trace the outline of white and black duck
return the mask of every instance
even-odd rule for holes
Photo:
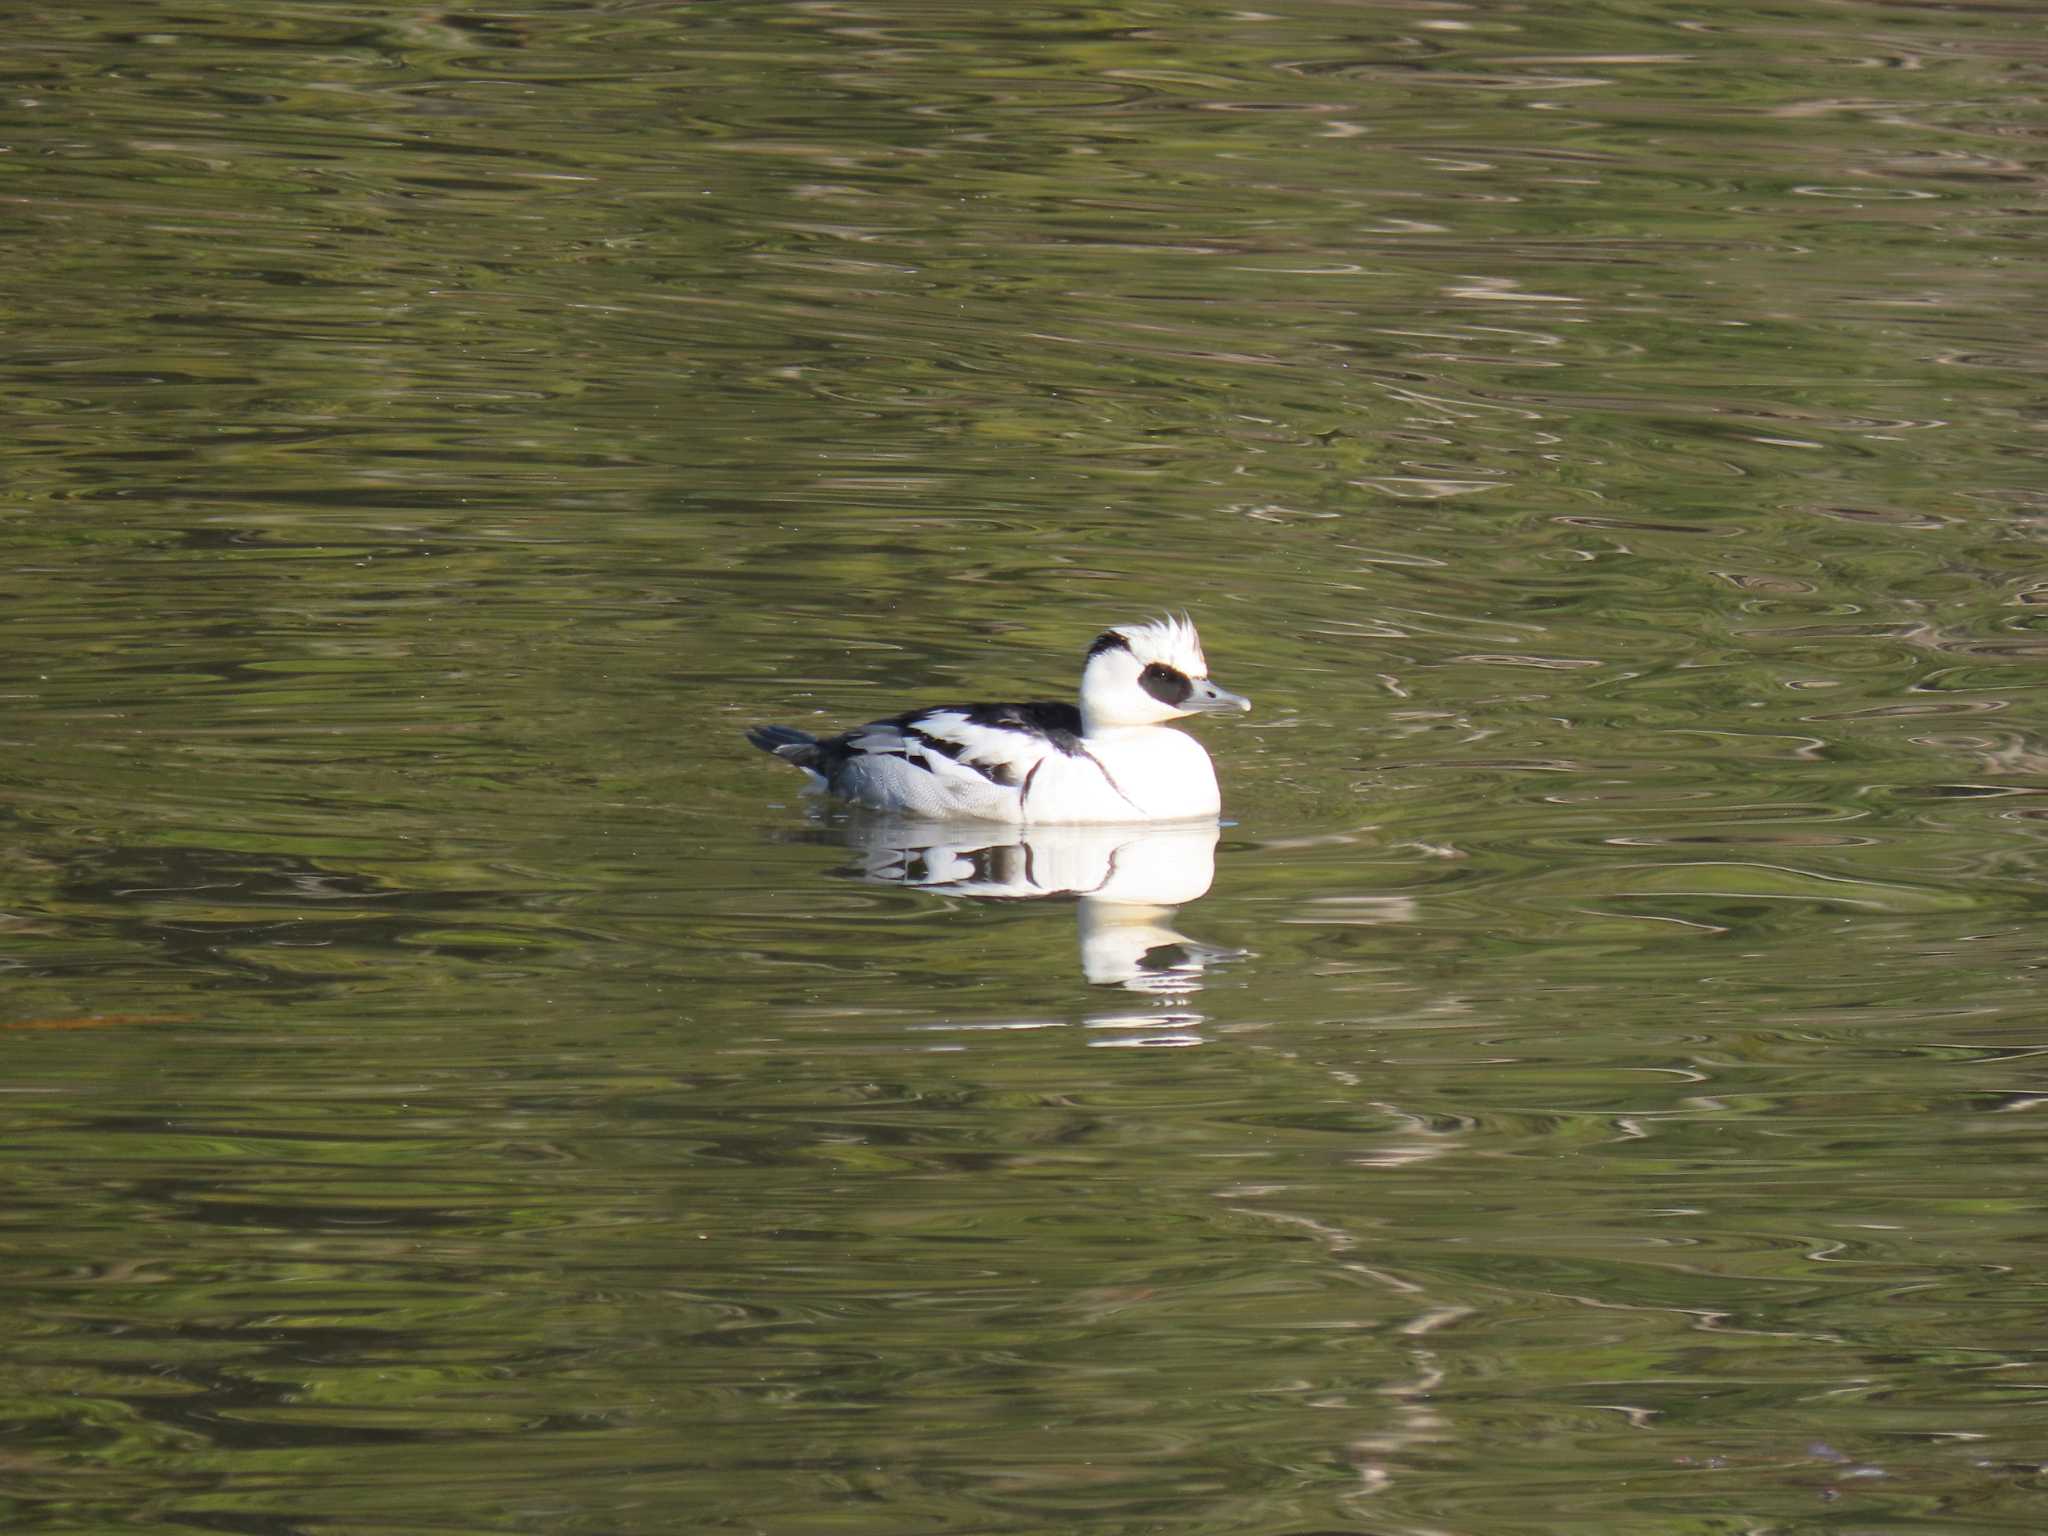
[[[807,771],[817,789],[875,809],[926,818],[964,818],[1020,824],[1144,822],[1210,817],[1221,809],[1215,771],[1202,745],[1166,723],[1197,713],[1250,710],[1250,701],[1211,682],[1197,631],[1185,617],[1109,628],[1088,650],[1077,705],[1058,702],[952,705],[905,712],[824,740],[787,726],[756,727],[747,733],[752,744]]]

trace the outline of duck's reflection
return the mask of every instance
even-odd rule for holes
[[[1171,926],[1178,908],[1206,894],[1213,880],[1215,848],[1221,832],[1217,821],[1139,826],[1048,826],[1024,828],[876,819],[848,823],[844,835],[859,857],[861,878],[987,900],[1076,898],[1082,972],[1089,982],[1168,996],[1196,991],[1207,968],[1247,953],[1200,943]]]

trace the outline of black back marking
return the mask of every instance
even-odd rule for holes
[[[1029,789],[1029,777],[1009,761],[977,761],[971,744],[949,739],[924,725],[935,715],[956,715],[969,724],[988,729],[1017,732],[1044,742],[1065,756],[1088,756],[1081,738],[1082,719],[1077,707],[1059,701],[1022,703],[981,703],[916,710],[879,720],[844,734],[820,740],[786,727],[757,728],[747,734],[754,745],[815,772],[837,789],[849,764],[863,758],[895,757],[927,772],[937,773],[934,757],[942,757],[971,769],[999,787]],[[893,734],[893,742],[886,736],[871,745],[862,743],[863,734],[880,729]]]
[[[1016,787],[1020,782],[1020,770],[1007,760],[985,761],[972,756],[972,746],[926,729],[924,723],[934,715],[956,714],[969,724],[984,728],[1018,732],[1046,742],[1067,757],[1082,754],[1080,711],[1075,706],[1059,702],[1043,701],[1019,704],[989,703],[949,706],[907,712],[876,724],[893,727],[906,742],[928,754],[924,762],[913,756],[909,760],[935,773],[928,755],[937,754],[974,771],[1001,788]]]
[[[969,723],[986,728],[1019,731],[1045,740],[1064,755],[1073,756],[1081,752],[1081,713],[1076,706],[1060,702],[1040,701],[1020,704],[978,704],[954,707]]]
[[[921,729],[916,722],[921,716],[914,712],[897,718],[896,724],[906,741],[919,750],[920,755],[908,758],[914,765],[936,774],[937,770],[931,759],[936,755],[974,769],[986,777],[995,778],[989,769],[978,763],[963,760],[964,744],[929,733]]]
[[[913,741],[928,752],[935,752],[957,762],[965,748],[964,744],[927,733],[918,723],[920,715],[912,714],[899,719],[898,725],[903,735]]]

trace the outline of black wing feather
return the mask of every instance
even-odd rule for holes
[[[1018,765],[999,751],[1002,735],[1042,741],[1066,757],[1085,755],[1080,711],[1073,705],[1055,700],[1020,703],[979,703],[921,708],[874,721],[837,736],[820,739],[785,725],[749,729],[748,740],[761,749],[818,774],[835,786],[848,763],[863,757],[896,757],[929,772],[937,771],[931,759],[935,755],[970,769],[999,787],[1016,787],[1024,776]],[[978,741],[955,734],[963,728],[999,733],[996,741]]]

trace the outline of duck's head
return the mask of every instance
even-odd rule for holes
[[[1191,621],[1184,617],[1115,626],[1096,638],[1089,650],[1080,689],[1080,706],[1086,731],[1158,724],[1195,713],[1250,710],[1250,701],[1211,682],[1199,638]]]

